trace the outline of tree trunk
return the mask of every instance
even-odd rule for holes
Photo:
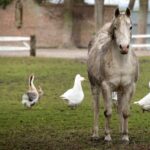
[[[138,34],[146,34],[147,28],[147,23],[148,9],[148,0],[140,0],[140,8],[138,16]],[[139,38],[141,39],[137,39],[137,42],[138,44],[145,43],[145,39],[143,38]]]
[[[103,23],[104,18],[103,20],[104,12],[104,0],[95,0],[95,17],[96,27],[96,31],[97,31],[102,27],[104,22]]]
[[[73,30],[73,0],[64,0],[64,24],[63,39],[63,43],[62,47],[69,48],[74,46],[74,43],[72,38]]]
[[[18,29],[22,27],[23,19],[23,5],[21,0],[17,0],[16,2],[15,9],[15,22],[16,26]]]
[[[128,8],[131,10],[133,10],[135,2],[135,0],[130,0],[129,3]]]

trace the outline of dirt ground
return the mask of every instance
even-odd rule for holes
[[[70,49],[72,50],[66,49],[37,49],[37,51],[36,56],[39,57],[45,57],[56,58],[60,58],[77,59],[86,59],[87,57],[87,49]],[[4,57],[5,56],[12,57],[10,56],[15,57],[19,57],[30,56],[29,51],[0,51],[0,56]],[[136,55],[140,57],[141,56],[150,56],[150,50],[135,50]]]

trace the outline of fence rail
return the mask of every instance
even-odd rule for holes
[[[0,43],[2,43],[3,41],[3,45],[4,44],[7,46],[3,46],[0,44],[0,51],[28,51],[30,52],[30,56],[36,56],[36,39],[35,35],[30,35],[32,36],[23,36],[25,37],[21,36],[0,36]],[[10,43],[13,44],[18,42],[21,42],[22,45],[20,46],[14,46],[10,45]]]
[[[30,41],[30,37],[16,36],[0,36],[0,41],[4,42],[11,41]]]
[[[136,34],[138,35],[132,35],[132,38],[150,38],[150,34],[138,34],[140,35]]]

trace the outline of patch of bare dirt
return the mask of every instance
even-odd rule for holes
[[[88,50],[86,49],[37,49],[37,57],[44,57],[59,58],[76,59],[82,59],[86,60],[87,58]],[[18,57],[30,56],[29,55],[29,51],[0,51],[0,56]],[[135,52],[138,57],[145,56],[150,56],[150,50],[135,50]]]

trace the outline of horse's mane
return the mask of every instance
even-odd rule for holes
[[[96,49],[100,50],[104,45],[104,47],[110,43],[112,39],[113,35],[112,30],[112,22],[108,22],[110,23],[106,23],[98,32],[89,43],[88,48],[88,52],[93,51],[91,50]]]

